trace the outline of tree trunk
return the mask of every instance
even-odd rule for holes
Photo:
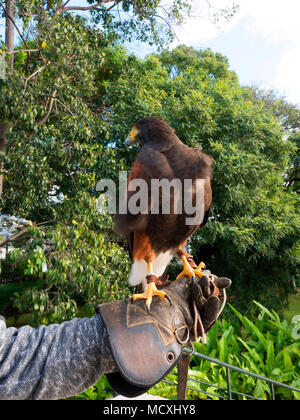
[[[7,140],[6,135],[9,129],[9,125],[8,123],[0,122],[0,154],[5,157],[6,151]],[[3,178],[4,164],[5,163],[1,162],[0,167],[0,198],[2,197],[3,187]]]
[[[8,74],[13,72],[14,64],[14,54],[11,53],[14,51],[14,31],[15,29],[13,21],[14,21],[14,12],[15,0],[6,0],[6,7],[5,28],[5,45],[7,49],[8,54],[11,54],[8,60],[7,65],[7,70]]]
[[[15,31],[14,20],[15,12],[14,14],[15,6],[15,0],[6,0],[5,5],[5,44],[9,57],[6,64],[6,70],[5,70],[7,74],[12,74],[14,69],[14,54],[12,53],[14,50],[14,39]],[[6,153],[6,146],[8,141],[6,135],[11,125],[7,122],[0,121],[0,153],[3,157]],[[3,161],[0,165],[0,198],[2,197],[3,189],[3,178],[4,164]]]

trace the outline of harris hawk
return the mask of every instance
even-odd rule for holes
[[[144,293],[133,295],[133,299],[146,299],[146,304],[149,311],[153,296],[157,295],[164,299],[169,299],[167,295],[155,286],[162,284],[160,279],[173,256],[176,252],[183,264],[183,270],[177,278],[185,276],[192,278],[196,275],[202,277],[203,262],[198,267],[183,248],[188,239],[198,228],[202,228],[206,223],[208,219],[212,202],[211,177],[211,169],[212,159],[198,149],[193,149],[182,143],[175,133],[173,128],[159,117],[148,117],[137,120],[125,142],[126,146],[139,142],[141,148],[136,159],[131,168],[128,181],[126,199],[127,205],[133,194],[128,187],[131,181],[139,179],[145,181],[148,187],[148,210],[137,213],[117,214],[115,218],[115,232],[126,236],[132,263],[131,270],[128,281],[130,286],[142,285]],[[178,199],[173,189],[169,189],[171,202],[168,213],[162,210],[165,198],[160,192],[158,200],[159,211],[152,212],[154,204],[151,192],[152,181],[165,179],[169,181],[178,180],[185,186],[184,180],[191,180],[191,194],[194,205],[197,192],[197,180],[202,180],[202,197],[200,213],[195,224],[186,224],[188,215],[182,202],[184,196],[184,190]],[[179,203],[181,212],[175,211]],[[181,199],[181,203],[175,201]]]

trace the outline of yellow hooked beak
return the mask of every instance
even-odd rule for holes
[[[131,131],[127,137],[125,141],[125,146],[128,147],[133,144],[137,142],[138,129],[137,129],[135,125],[134,125]]]

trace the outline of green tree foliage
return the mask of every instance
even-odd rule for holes
[[[111,218],[98,215],[95,206],[97,195],[95,184],[101,178],[118,179],[118,170],[128,170],[138,150],[124,150],[123,141],[136,119],[150,115],[159,115],[175,128],[177,134],[188,145],[201,148],[214,157],[214,204],[211,218],[204,230],[194,236],[191,245],[196,260],[204,260],[213,272],[233,278],[232,297],[234,305],[246,311],[251,296],[277,308],[285,302],[296,268],[296,240],[299,234],[299,224],[295,207],[296,195],[285,188],[284,180],[294,152],[293,143],[283,137],[284,132],[276,116],[260,101],[254,101],[239,84],[236,74],[228,70],[228,59],[209,50],[196,51],[184,46],[139,60],[112,41],[111,31],[96,28],[81,17],[65,11],[56,13],[59,3],[31,2],[18,2],[23,17],[25,30],[33,25],[35,36],[20,44],[16,50],[26,50],[15,54],[15,72],[0,82],[0,120],[10,124],[6,154],[1,157],[5,169],[4,190],[1,203],[3,212],[31,219],[32,224],[14,244],[17,249],[6,263],[10,271],[36,281],[36,288],[29,287],[13,299],[19,311],[33,312],[34,323],[60,321],[74,316],[78,305],[122,297],[128,294],[126,283],[129,261],[121,239],[113,236]],[[95,11],[94,20],[102,14]],[[145,5],[154,6],[152,1]],[[150,28],[144,27],[145,34]]]
[[[286,177],[286,187],[299,192],[299,182],[300,146],[299,142],[300,130],[300,109],[296,106],[288,101],[283,97],[279,97],[274,91],[255,88],[250,88],[245,90],[255,103],[259,102],[266,108],[272,112],[275,117],[279,120],[281,125],[284,130],[286,138],[294,144],[294,155],[291,160],[289,169],[287,170]]]
[[[17,250],[11,254],[2,268],[2,278],[9,271],[9,278],[21,279],[19,294],[13,297],[15,306],[22,312],[32,312],[34,323],[60,321],[74,316],[78,304],[97,302],[125,296],[128,291],[122,282],[126,279],[129,263],[128,257],[112,234],[111,217],[100,218],[95,209],[96,198],[95,183],[102,178],[117,178],[119,169],[127,168],[114,147],[109,147],[111,127],[107,112],[115,104],[106,102],[105,90],[108,84],[117,77],[126,54],[114,45],[116,40],[133,38],[161,45],[173,36],[170,23],[179,23],[190,8],[189,1],[174,0],[161,17],[160,1],[118,1],[108,5],[106,0],[99,2],[88,1],[77,7],[61,0],[53,1],[10,1],[0,3],[1,15],[10,25],[10,39],[15,31],[20,38],[13,55],[6,41],[0,43],[0,53],[6,55],[10,70],[0,82],[0,123],[1,211],[26,218],[32,223],[14,243]],[[89,21],[75,13],[88,9],[92,14]],[[36,287],[25,287],[32,284],[29,280],[36,281]],[[2,195],[2,179],[5,183]]]
[[[291,136],[290,136],[289,140],[294,143],[295,147],[295,153],[292,159],[291,163],[290,168],[287,174],[287,188],[291,188],[299,194],[300,192],[300,129],[299,131]]]
[[[189,146],[201,148],[214,158],[213,179],[214,202],[210,221],[204,229],[194,235],[191,244],[196,260],[204,260],[215,273],[230,276],[233,280],[232,294],[236,305],[246,311],[250,296],[278,309],[285,301],[292,288],[292,278],[296,275],[297,257],[297,242],[299,235],[299,215],[296,210],[297,196],[285,189],[285,175],[290,167],[295,148],[292,141],[286,138],[280,119],[266,106],[264,101],[254,101],[239,84],[235,73],[229,71],[227,59],[219,54],[214,54],[209,50],[199,51],[181,46],[171,52],[165,51],[159,55],[153,55],[142,61],[130,60],[131,66],[112,83],[108,85],[107,95],[116,104],[110,112],[113,129],[112,133],[117,144],[122,128],[117,122],[123,121],[127,124],[145,115],[160,115],[173,127],[180,138]]]

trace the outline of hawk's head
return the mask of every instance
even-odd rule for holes
[[[176,137],[174,133],[174,129],[168,125],[165,121],[158,117],[147,117],[139,120],[135,123],[131,131],[126,139],[125,143],[126,147],[136,143],[143,145],[150,142],[162,144],[165,144],[172,141]]]

